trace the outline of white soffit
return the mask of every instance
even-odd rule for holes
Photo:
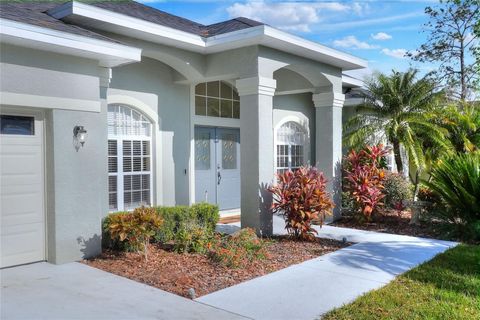
[[[71,1],[53,9],[48,12],[53,17],[69,22],[87,26],[101,30],[124,35],[152,42],[159,43],[195,52],[207,54],[253,45],[262,45],[331,65],[347,70],[359,69],[367,67],[367,62],[357,57],[293,35],[265,25],[258,26],[206,38],[193,34],[125,15],[75,1]]]
[[[0,19],[0,42],[14,45],[75,56],[99,61],[99,65],[103,67],[113,67],[128,63],[141,61],[141,49],[111,42],[87,37],[36,26],[5,19]]]

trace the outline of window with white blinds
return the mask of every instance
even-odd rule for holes
[[[285,122],[280,128],[277,129],[276,136],[276,150],[275,169],[277,173],[283,173],[289,170],[294,170],[306,164],[305,157],[305,153],[307,138],[305,131],[299,124],[293,121]]]
[[[118,211],[131,210],[142,205],[151,205],[152,193],[152,155],[151,138],[152,124],[147,118],[137,111],[125,105],[108,105],[108,163],[109,185],[109,211]]]

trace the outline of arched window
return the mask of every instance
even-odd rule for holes
[[[289,121],[278,127],[276,134],[276,164],[275,168],[277,173],[282,173],[289,170],[294,170],[306,164],[306,150],[307,134],[301,125],[293,121]]]
[[[108,106],[108,161],[109,183],[109,211],[118,211],[131,210],[142,205],[151,205],[152,193],[152,122],[139,112],[126,105],[113,104]]]
[[[238,94],[234,88],[227,83],[220,81],[212,81],[214,82],[201,83],[195,86],[195,115],[200,116],[231,118],[240,119],[240,103]]]

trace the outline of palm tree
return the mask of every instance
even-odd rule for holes
[[[438,110],[439,125],[445,128],[448,132],[448,137],[456,152],[461,153],[471,152],[480,150],[480,104],[463,102],[459,105],[450,105]]]
[[[403,73],[392,71],[392,75],[378,74],[366,83],[365,103],[357,107],[357,114],[346,122],[345,129],[344,141],[347,146],[352,147],[383,140],[388,141],[392,146],[397,170],[403,173],[404,165],[401,155],[401,146],[405,149],[410,160],[419,171],[425,167],[424,142],[423,137],[428,137],[429,142],[442,146],[446,145],[445,135],[446,130],[431,120],[434,115],[434,103],[442,93],[435,91],[435,85],[430,81],[424,78],[417,80],[417,70],[411,69]]]

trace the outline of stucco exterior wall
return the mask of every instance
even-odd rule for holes
[[[91,60],[72,57],[53,53],[7,45],[2,43],[0,51],[1,70],[0,75],[0,91],[6,92],[73,99],[89,100],[98,101],[99,97],[99,87],[98,68],[97,63]]]
[[[102,102],[100,89],[99,68],[96,61],[40,51],[2,44],[0,57],[1,65],[0,80],[1,104],[13,104],[13,108],[40,108],[45,114],[46,196],[46,248],[48,261],[54,263],[63,263],[97,255],[101,250],[101,218],[107,211],[107,153],[106,104]],[[88,132],[87,140],[83,148],[76,150],[73,139],[73,127],[81,124]]]
[[[128,104],[138,109],[147,115],[156,116],[156,125],[158,130],[155,139],[157,163],[156,170],[156,203],[162,205],[189,204],[189,171],[190,145],[190,85],[174,84],[173,77],[175,71],[168,66],[158,61],[144,57],[140,63],[117,67],[112,70],[112,78],[108,94],[108,101]]]
[[[107,150],[106,107],[104,103],[101,113],[60,110],[51,110],[47,112],[46,138],[47,172],[47,227],[48,261],[56,263],[63,263],[97,255],[101,252],[101,220],[108,211],[107,200],[108,195],[107,176]],[[73,143],[72,130],[75,125],[83,125],[88,132],[88,136],[85,145],[77,151]]]

